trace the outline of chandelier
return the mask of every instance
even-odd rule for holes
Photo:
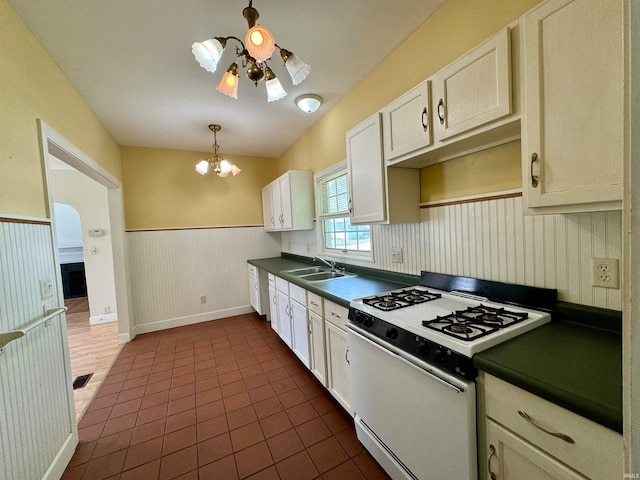
[[[195,169],[198,174],[205,175],[211,171],[212,171],[221,177],[225,177],[230,173],[234,176],[241,172],[241,169],[227,160],[222,158],[218,155],[217,132],[221,131],[221,126],[217,124],[212,124],[208,126],[214,135],[214,143],[213,145],[214,153],[213,157],[202,160],[196,164]]]
[[[260,14],[252,5],[252,0],[249,0],[249,4],[242,12],[249,26],[244,42],[235,36],[216,37],[200,42],[192,43],[192,51],[196,59],[202,68],[212,73],[216,71],[217,65],[222,56],[228,40],[233,40],[237,42],[235,60],[226,71],[217,88],[220,92],[237,100],[239,62],[241,58],[242,68],[248,67],[245,74],[256,86],[264,78],[267,92],[267,98],[269,102],[278,100],[287,95],[280,82],[267,63],[277,47],[284,64],[292,79],[293,85],[299,85],[309,74],[311,67],[302,61],[290,51],[283,48],[276,44],[273,35],[265,26],[255,24]]]

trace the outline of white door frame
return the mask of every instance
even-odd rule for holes
[[[628,129],[627,151],[624,174],[623,234],[623,287],[623,409],[625,449],[625,472],[634,475],[640,475],[640,249],[640,2],[629,1],[628,12],[629,37],[625,43],[629,49],[626,57],[630,59],[625,94],[628,111],[626,112]]]
[[[129,264],[126,246],[122,186],[118,179],[39,118],[38,124],[44,173],[47,204],[47,215],[51,220],[54,243],[54,254],[57,255],[57,241],[55,233],[55,216],[53,210],[49,156],[54,156],[107,188],[111,238],[113,255],[116,297],[116,309],[118,317],[118,343],[125,343],[133,339],[134,335],[133,316],[130,310],[130,285],[128,272]]]

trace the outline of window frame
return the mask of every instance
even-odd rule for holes
[[[374,249],[373,232],[370,224],[369,228],[371,251],[366,251],[327,248],[325,242],[325,219],[345,218],[349,218],[349,212],[326,215],[322,213],[322,184],[345,173],[347,174],[347,186],[350,194],[351,187],[350,180],[348,176],[347,162],[344,160],[314,175],[314,182],[316,213],[316,219],[317,249],[318,253],[333,258],[340,260],[348,260],[368,262],[374,263]]]

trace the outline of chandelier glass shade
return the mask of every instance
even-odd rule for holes
[[[214,172],[221,177],[225,177],[230,173],[234,176],[241,172],[241,169],[227,160],[219,156],[218,151],[219,147],[217,143],[217,132],[221,130],[221,125],[213,124],[208,127],[214,134],[214,146],[213,144],[214,154],[212,158],[204,159],[197,163],[195,167],[196,172],[202,175],[206,175],[210,172]]]
[[[235,36],[219,37],[214,37],[202,42],[196,42],[192,44],[192,53],[201,67],[210,72],[215,72],[229,40],[237,42],[234,62],[227,70],[217,88],[220,92],[233,98],[237,99],[239,77],[238,73],[239,63],[246,69],[247,77],[257,86],[260,81],[265,80],[268,101],[272,102],[283,98],[287,93],[267,63],[277,48],[294,85],[298,85],[309,75],[311,67],[289,51],[281,47],[276,43],[272,33],[264,26],[255,24],[260,14],[252,5],[252,0],[249,0],[249,5],[243,11],[243,15],[247,21],[249,27],[243,41]]]

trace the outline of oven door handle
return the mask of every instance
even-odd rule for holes
[[[433,373],[426,370],[416,365],[394,352],[382,346],[366,337],[356,330],[350,325],[345,325],[350,331],[352,333],[361,339],[367,342],[372,346],[383,351],[388,354],[393,356],[403,363],[429,378],[445,386],[459,394],[464,392],[464,389],[457,386],[444,379],[441,378]]]

